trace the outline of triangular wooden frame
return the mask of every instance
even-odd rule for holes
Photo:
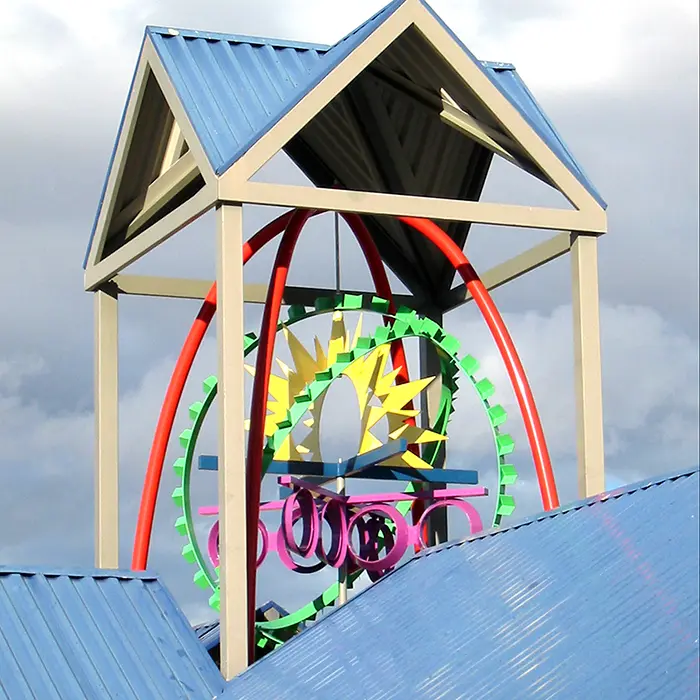
[[[116,271],[135,259],[134,252],[139,248],[144,249],[135,257],[140,257],[195,218],[216,203],[216,176],[193,128],[149,37],[145,36],[127,101],[104,191],[86,258],[86,288],[98,276],[96,268],[102,268],[107,264]],[[114,212],[134,134],[141,110],[149,76],[154,78],[173,117],[171,129],[161,136],[168,141],[163,144],[164,154],[158,176],[142,194],[137,206],[132,205],[132,212]],[[204,179],[205,185],[196,195],[130,241],[127,229],[126,243],[106,258],[102,258],[105,242],[116,216],[133,216],[131,228],[136,229],[198,175]],[[181,154],[183,141],[188,149]]]
[[[225,201],[247,201],[265,204],[272,187],[285,187],[287,196],[279,201],[279,205],[300,206],[308,199],[297,190],[302,188],[254,183],[250,179],[310,121],[375,59],[410,27],[414,26],[475,93],[513,141],[522,148],[573,206],[575,210],[549,209],[544,211],[575,215],[552,218],[552,225],[545,228],[556,228],[559,221],[567,228],[577,228],[573,225],[580,218],[582,230],[604,231],[606,227],[605,210],[492,82],[459,41],[422,0],[404,0],[403,4],[376,27],[374,31],[308,93],[219,178],[219,198]],[[474,219],[489,223],[494,217],[486,209],[501,206],[507,212],[502,223],[517,216],[518,209],[526,210],[531,208],[478,202],[469,204],[475,213],[480,206],[485,214]],[[392,197],[399,199],[401,195],[378,195],[367,193],[369,199]],[[437,206],[452,200],[438,200]],[[334,197],[340,203],[342,197]],[[529,225],[525,220],[521,225]]]

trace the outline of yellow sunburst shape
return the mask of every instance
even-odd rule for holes
[[[423,378],[400,385],[394,383],[400,368],[386,371],[391,349],[386,343],[353,362],[343,372],[352,382],[358,401],[361,424],[359,455],[381,446],[382,442],[371,432],[383,418],[387,418],[389,439],[405,439],[409,446],[445,441],[446,437],[428,429],[407,425],[406,420],[418,416],[420,410],[404,408],[432,383],[436,377]],[[293,368],[289,367],[280,360],[276,360],[283,376],[271,374],[265,428],[265,435],[269,437],[275,432],[278,423],[284,419],[295,398],[315,377],[316,373],[324,371],[336,362],[339,353],[348,352],[356,343],[361,334],[362,320],[361,314],[352,338],[346,328],[343,312],[337,311],[332,318],[331,336],[325,352],[318,338],[314,338],[315,358],[286,327],[283,331],[291,353]],[[310,417],[302,422],[310,431],[297,446],[290,434],[273,456],[278,460],[321,460],[320,429],[320,417],[326,394],[309,405]],[[406,466],[425,469],[431,466],[409,450],[382,463],[388,466]],[[374,396],[381,402],[378,406],[369,405]],[[247,364],[245,369],[254,377],[255,369]]]

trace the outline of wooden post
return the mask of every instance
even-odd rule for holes
[[[572,297],[574,328],[574,341],[576,416],[579,497],[583,498],[598,494],[605,491],[603,410],[602,399],[602,375],[600,341],[599,302],[597,250],[597,237],[588,235],[572,234],[573,238],[571,250],[572,266]]]
[[[95,563],[97,568],[115,569],[119,567],[119,499],[118,426],[119,410],[118,387],[118,297],[115,284],[108,284],[94,292],[95,332],[94,400],[95,430]]]
[[[420,394],[420,405],[422,421],[421,427],[428,428],[432,426],[437,416],[442,386],[440,362],[435,346],[430,342],[424,339],[419,340],[419,364],[421,377],[435,376],[437,378]],[[430,516],[430,546],[446,542],[448,538],[447,508],[437,508]],[[445,446],[440,446],[438,455],[434,464],[434,468],[443,468],[445,464]],[[434,310],[426,315],[442,327],[443,321],[443,314]],[[432,484],[433,489],[445,488],[446,484]],[[429,449],[432,445],[426,445],[424,449]]]
[[[245,463],[243,339],[244,335],[243,271],[242,259],[243,226],[241,205],[222,205],[217,208],[217,307],[219,442],[219,504],[221,672],[228,681],[248,666],[246,536],[246,486]]]

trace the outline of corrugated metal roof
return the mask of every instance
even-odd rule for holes
[[[107,698],[212,698],[221,692],[224,682],[221,674],[169,593],[154,576],[129,572],[16,569],[5,566],[0,568],[0,697],[15,700],[26,698],[52,699]]]
[[[267,39],[258,42],[240,37],[220,35],[218,39],[187,31],[152,27],[147,30],[216,173],[222,174],[395,11],[405,0],[396,0],[331,48]]]
[[[699,665],[699,469],[622,489],[459,542],[427,550],[228,683],[224,698],[329,698],[353,696],[367,698],[535,698],[698,699]]]
[[[442,123],[433,107],[426,109],[410,90],[402,92],[376,73],[385,69],[439,101],[439,88],[447,87],[453,99],[497,130],[501,130],[449,66],[429,48],[423,36],[411,27],[356,80],[301,131],[284,149],[316,186],[329,187],[339,184],[351,189],[479,200],[493,153]],[[150,26],[145,33],[150,37],[214,170],[221,175],[406,1],[395,0],[333,46]],[[455,275],[433,248],[411,230],[385,217],[366,217],[383,257],[411,292],[439,306]],[[602,206],[606,205],[513,67],[508,64],[480,63],[426,3],[428,9]],[[448,233],[462,247],[466,241],[470,224],[455,222],[447,224]],[[513,154],[522,168],[549,182],[524,152]],[[363,103],[387,112],[388,120],[366,108]],[[377,143],[386,145],[388,137],[397,143],[383,149]]]

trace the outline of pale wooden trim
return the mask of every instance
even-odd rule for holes
[[[159,176],[163,175],[180,157],[184,143],[184,137],[177,121],[173,117],[173,122],[166,146],[159,172]]]
[[[503,285],[524,275],[569,252],[570,248],[570,233],[561,233],[484,272],[480,277],[488,291],[492,291]],[[473,299],[463,283],[448,292],[447,298],[446,311],[456,308]]]
[[[605,490],[604,440],[602,385],[602,368],[600,342],[599,296],[598,284],[597,237],[574,235],[571,249],[572,273],[572,301],[574,328],[574,363],[579,497],[584,498],[601,493]]]
[[[222,184],[231,179],[235,181],[250,179],[264,165],[347,86],[383,51],[411,25],[415,11],[414,1],[410,0],[406,4],[399,8],[376,29],[347,57],[337,66],[313,89],[309,92],[241,157],[221,178]]]
[[[481,123],[476,119],[459,108],[445,102],[442,111],[439,116],[442,121],[506,160],[520,168],[520,166],[515,157],[498,142],[495,137],[501,136]],[[499,140],[506,141],[505,137]]]
[[[195,180],[199,172],[194,156],[189,151],[174,163],[149,186],[144,195],[131,202],[120,212],[115,216],[110,229],[116,231],[128,225],[126,233],[126,239],[131,238],[145,222],[155,214],[174,197]]]
[[[595,233],[604,233],[606,229],[606,215],[602,209],[587,212],[537,207],[390,194],[251,182],[235,182],[230,179],[221,179],[219,189],[220,201],[331,211],[352,212],[366,214],[415,217],[449,221],[460,221],[503,226],[510,226],[552,230],[577,230]]]
[[[150,68],[181,131],[182,135],[195,159],[200,172],[206,183],[213,185],[217,181],[217,177],[202,146],[173,85],[172,84],[153,44],[149,36],[144,46],[144,54],[148,59]]]
[[[95,228],[95,232],[88,255],[86,268],[90,268],[101,257],[110,220],[111,220],[126,161],[126,154],[133,138],[137,115],[140,110],[145,90],[149,68],[148,61],[142,52],[138,62],[132,88],[128,97],[121,132],[118,137],[112,165],[107,177],[104,194]]]
[[[551,180],[555,187],[580,211],[603,210],[591,194],[578,180],[531,127],[518,111],[491,81],[478,65],[469,57],[455,40],[423,5],[416,6],[415,27],[436,50],[455,70],[469,88],[474,91],[482,103],[500,123],[516,142]]]
[[[116,289],[110,288],[96,291],[94,299],[95,328],[94,403],[95,429],[95,566],[101,569],[119,569],[119,468],[118,427],[119,419],[118,374],[118,302]]]
[[[150,297],[204,300],[214,282],[210,280],[177,278],[140,275],[118,274],[112,279],[119,290],[119,294]]]
[[[119,294],[200,300],[205,298],[214,282],[209,280],[118,274],[113,279]],[[300,304],[311,308],[318,297],[336,296],[337,290],[326,288],[288,286],[285,290],[283,300],[284,305]],[[269,286],[259,283],[244,284],[244,303],[265,304]],[[395,294],[394,299],[397,306],[401,305],[418,310],[423,310],[423,305],[418,298],[409,295]],[[341,290],[342,293],[357,295],[371,295],[375,292],[352,290]]]
[[[206,184],[214,188],[217,178],[176,93],[160,60],[150,37],[146,37],[138,63],[132,91],[128,97],[123,127],[117,145],[111,170],[108,177],[105,194],[87,261],[86,271],[91,274],[92,268],[102,264],[101,258],[113,214],[116,193],[118,192],[128,151],[131,144],[138,114],[140,110],[149,72],[152,73],[179,128],[182,136],[188,145],[188,152],[193,154],[198,169]]]
[[[225,679],[229,680],[244,670],[249,662],[247,625],[246,506],[245,438],[244,426],[245,414],[243,348],[244,324],[242,247],[243,243],[242,207],[225,205],[217,208],[217,286],[218,300],[217,327],[218,357],[219,464],[218,475],[219,481],[220,593],[221,671]]]
[[[119,272],[137,260],[209,210],[215,203],[214,188],[205,186],[195,196],[127,242],[116,251],[93,267],[87,269],[84,276],[84,286],[87,291],[91,291],[104,282],[111,279]]]

